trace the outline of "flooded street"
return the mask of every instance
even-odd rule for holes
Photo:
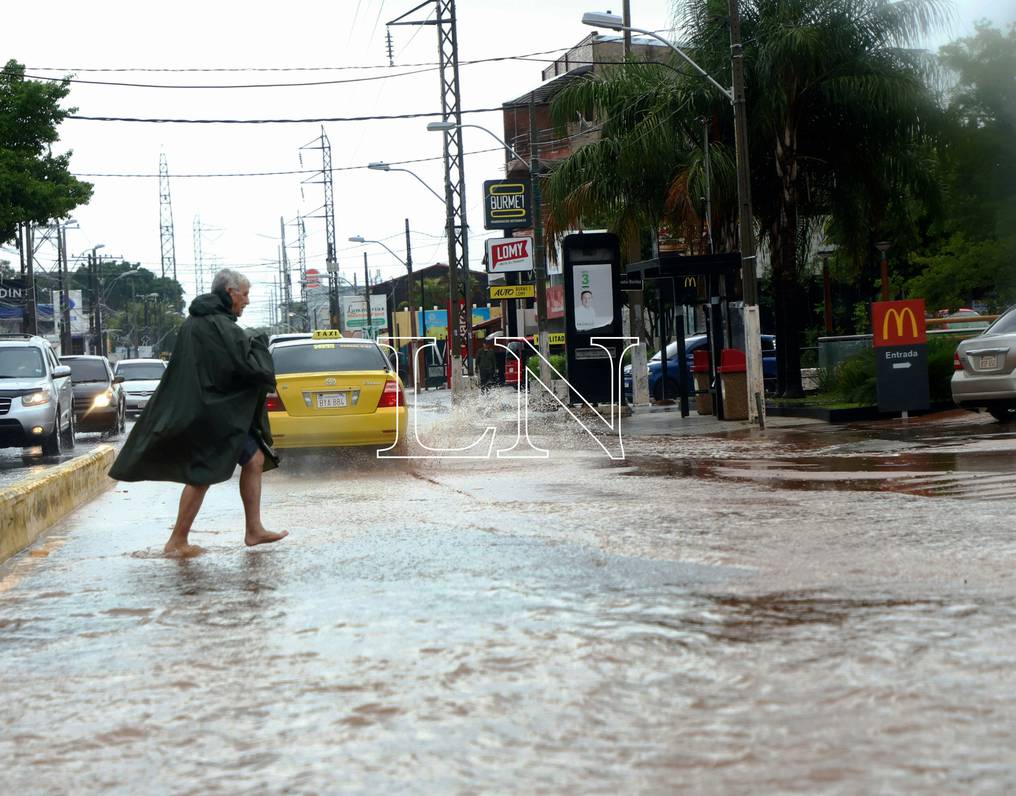
[[[677,415],[655,425],[631,418],[623,461],[611,461],[562,411],[533,418],[532,439],[551,451],[548,459],[374,461],[372,455],[347,451],[285,453],[283,468],[265,476],[265,523],[292,535],[278,545],[245,550],[236,480],[211,489],[192,538],[209,553],[187,562],[160,556],[180,496],[175,484],[122,484],[83,508],[28,551],[0,568],[0,656],[7,685],[0,698],[4,792],[133,794],[564,793],[1001,793],[1016,790],[1016,543],[1010,507],[1016,496],[1016,431],[968,413],[842,429],[814,423],[775,423],[768,431],[670,432],[683,426]],[[470,442],[486,424],[509,427],[510,403],[472,401],[455,410],[428,396],[423,436],[429,443]]]

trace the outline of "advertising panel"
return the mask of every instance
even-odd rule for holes
[[[613,267],[611,263],[583,263],[574,265],[572,270],[573,300],[574,313],[573,324],[576,331],[584,332],[612,325],[614,318]]]
[[[365,298],[361,295],[340,295],[343,321],[343,334],[347,336],[368,336],[372,337],[380,330],[387,327],[387,296],[383,294],[370,294],[370,318],[367,317]]]

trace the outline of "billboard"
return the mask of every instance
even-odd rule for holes
[[[340,295],[343,324],[342,333],[347,336],[366,336],[373,337],[382,329],[387,328],[388,324],[387,309],[387,296],[383,294],[370,294],[370,316],[368,320],[365,297],[361,295]]]

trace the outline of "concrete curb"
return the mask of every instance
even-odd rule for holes
[[[86,455],[75,458],[36,476],[30,477],[0,491],[0,564],[32,543],[46,530],[78,507],[115,484],[107,475],[115,456],[113,446],[103,445]]]

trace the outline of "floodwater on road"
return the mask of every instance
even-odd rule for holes
[[[265,524],[292,531],[279,545],[244,550],[235,482],[212,488],[192,538],[209,552],[190,561],[166,561],[158,552],[175,515],[176,486],[123,483],[0,572],[0,653],[7,685],[0,697],[0,753],[5,761],[4,790],[19,793],[869,793],[1001,793],[1016,789],[1016,542],[1005,500],[1016,493],[1010,469],[1016,434],[972,416],[899,428],[886,424],[834,431],[825,427],[625,439],[627,459],[613,462],[560,412],[534,417],[532,437],[551,452],[547,459],[380,462],[353,452],[286,453],[282,469],[265,476]],[[509,426],[504,407],[487,403],[431,411],[427,441],[466,443],[482,425]]]

